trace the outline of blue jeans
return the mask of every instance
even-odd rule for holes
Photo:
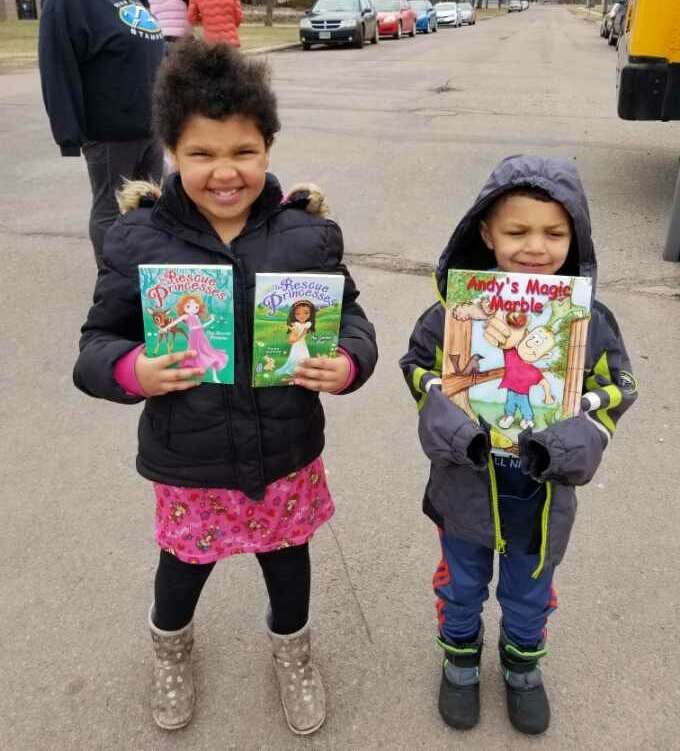
[[[450,536],[440,529],[442,559],[433,579],[433,586],[438,599],[437,608],[441,637],[448,642],[468,643],[474,639],[480,629],[483,604],[489,596],[488,585],[493,575],[494,550]],[[547,618],[557,607],[556,593],[552,585],[553,570],[548,568],[536,579],[531,579],[531,574],[538,564],[538,554],[526,554],[526,539],[514,542],[508,539],[507,553],[499,557],[499,578],[496,595],[502,610],[502,626],[509,639],[520,648],[531,649],[545,639]]]
[[[523,419],[528,420],[533,420],[533,411],[530,403],[528,394],[520,394],[509,389],[508,389],[504,410],[504,414],[514,417],[516,411],[519,410]]]

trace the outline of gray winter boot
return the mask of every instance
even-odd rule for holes
[[[191,659],[191,652],[193,645],[193,621],[178,631],[165,631],[157,628],[152,621],[153,605],[149,612],[149,626],[154,645],[155,658],[152,694],[152,711],[154,720],[159,727],[168,730],[178,729],[187,725],[191,720],[195,698]]]
[[[548,653],[542,640],[531,652],[521,648],[509,640],[503,629],[501,628],[499,651],[506,691],[507,707],[508,715],[512,725],[521,732],[532,735],[537,735],[546,731],[550,722],[550,707],[537,661]]]
[[[282,704],[287,723],[292,732],[301,735],[311,734],[323,724],[326,715],[325,704],[325,694],[320,673],[312,663],[310,643],[309,621],[301,630],[289,635],[276,634],[267,628],[272,647],[274,667],[277,675]]]

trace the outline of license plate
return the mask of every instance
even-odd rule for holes
[[[328,31],[322,31],[320,32],[319,33],[319,39],[330,39],[332,34]]]

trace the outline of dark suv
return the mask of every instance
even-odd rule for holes
[[[303,49],[309,50],[312,44],[327,44],[348,43],[358,48],[362,48],[365,40],[377,45],[379,38],[376,10],[371,0],[318,0],[311,10],[306,12],[305,16],[300,22],[299,34]]]

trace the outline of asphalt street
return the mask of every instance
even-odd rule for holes
[[[354,396],[327,399],[327,465],[338,512],[312,541],[315,649],[328,693],[328,722],[315,736],[299,740],[288,732],[280,709],[264,628],[265,592],[255,560],[244,557],[220,563],[207,585],[196,615],[197,710],[192,725],[171,735],[154,727],[148,704],[152,650],[145,623],[156,562],[151,487],[134,473],[137,408],[87,399],[70,382],[79,329],[90,301],[96,271],[87,234],[89,188],[83,160],[60,158],[50,135],[35,70],[0,76],[0,244],[4,366],[2,370],[3,426],[0,437],[2,496],[0,747],[4,750],[232,749],[675,749],[680,728],[680,590],[677,579],[680,533],[678,448],[680,340],[680,266],[661,259],[679,154],[680,124],[620,122],[615,115],[615,52],[598,36],[597,27],[554,5],[402,41],[383,40],[376,48],[283,51],[269,56],[283,124],[270,165],[286,187],[310,178],[323,186],[345,234],[346,250],[363,302],[378,331],[381,359],[374,378]],[[435,529],[419,510],[428,466],[417,441],[415,409],[396,365],[418,314],[433,301],[429,268],[498,159],[520,151],[575,159],[589,197],[599,264],[598,296],[618,317],[640,385],[641,398],[623,421],[594,481],[579,491],[580,507],[569,551],[555,578],[560,607],[550,621],[544,673],[554,722],[545,737],[529,739],[514,732],[507,721],[495,645],[499,612],[492,595],[486,609],[487,644],[482,669],[482,722],[463,736],[443,725],[435,708],[440,666],[431,578],[439,557]]]

